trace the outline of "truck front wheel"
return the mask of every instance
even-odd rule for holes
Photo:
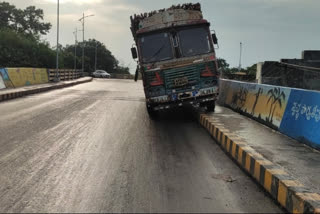
[[[149,118],[153,120],[157,118],[157,112],[155,110],[154,111],[152,107],[147,106],[147,110],[149,117]]]
[[[211,101],[206,104],[207,110],[209,112],[214,112],[215,110],[215,101]]]

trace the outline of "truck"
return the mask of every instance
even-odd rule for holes
[[[175,5],[169,8],[136,15],[130,17],[131,23],[131,31],[134,39],[134,43],[131,49],[132,56],[137,62],[137,68],[135,76],[136,82],[139,76],[142,78],[146,100],[146,107],[150,116],[154,117],[159,111],[186,105],[192,105],[206,107],[207,111],[214,111],[215,107],[215,102],[219,94],[219,78],[218,65],[215,50],[218,45],[218,40],[215,32],[210,30],[210,23],[203,16],[200,3],[191,4]]]

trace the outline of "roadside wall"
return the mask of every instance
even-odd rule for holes
[[[10,79],[14,87],[18,87],[31,85],[44,83],[48,83],[48,76],[47,69],[43,68],[7,68],[7,72]]]
[[[0,68],[0,73],[3,81],[5,85],[5,88],[12,88],[13,86],[13,85],[8,75],[7,69],[5,68]]]
[[[277,129],[279,128],[287,105],[291,90],[290,88],[281,87],[277,87],[253,83],[247,83],[235,81],[220,79],[220,92],[219,103],[223,105],[227,106],[237,111],[255,119],[273,128]]]
[[[247,83],[222,79],[220,81],[220,92],[219,103],[256,120],[289,136],[301,142],[309,145],[320,150],[320,92],[267,85],[252,83]]]
[[[301,142],[309,145],[315,148],[320,149],[320,93],[315,91],[302,90],[298,89],[292,89],[290,97],[288,103],[287,108],[283,117],[280,129],[281,132]]]
[[[2,89],[6,88],[5,84],[2,77],[1,72],[0,75],[0,89]]]

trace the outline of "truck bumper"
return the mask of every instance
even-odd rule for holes
[[[155,97],[147,99],[147,106],[152,109],[157,111],[160,110],[168,109],[186,105],[196,105],[196,104],[208,102],[217,100],[218,95],[219,95],[218,91],[218,87],[213,87],[209,88],[201,89],[198,91],[193,91],[185,92],[177,94],[161,96],[159,97]]]

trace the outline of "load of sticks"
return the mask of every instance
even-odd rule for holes
[[[134,36],[135,36],[135,32],[139,27],[139,22],[144,19],[152,16],[158,13],[164,12],[165,11],[177,9],[191,10],[200,11],[201,13],[201,7],[200,3],[194,3],[196,4],[191,3],[188,3],[184,4],[173,5],[169,8],[152,11],[148,13],[134,14],[134,16],[130,16],[131,24],[131,30]]]

